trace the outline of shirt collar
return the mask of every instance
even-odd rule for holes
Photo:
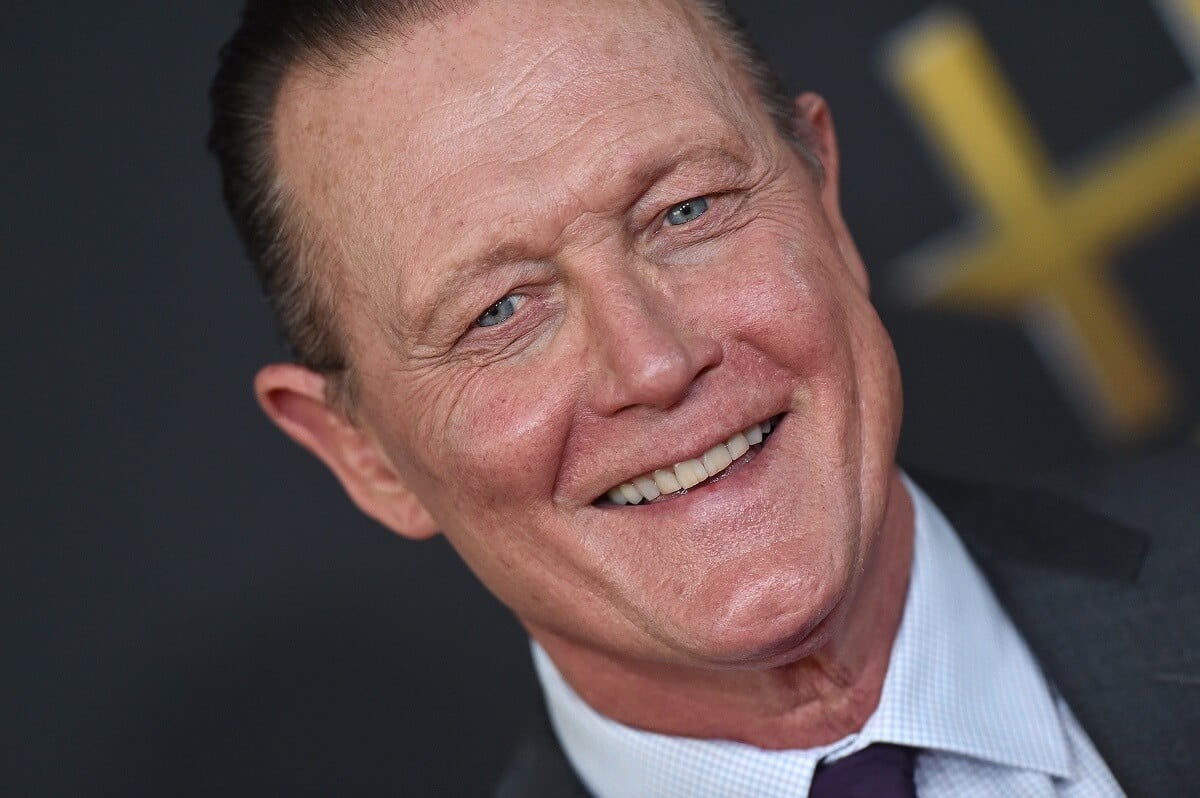
[[[950,525],[924,493],[905,477],[915,510],[914,554],[906,604],[877,708],[860,731],[825,747],[772,752],[737,742],[676,737],[634,729],[598,714],[566,683],[542,648],[533,643],[533,656],[553,726],[569,759],[589,789],[599,797],[635,794],[714,796],[806,794],[817,763],[843,757],[879,741],[963,755],[1006,766],[1035,770],[1063,778],[1073,774],[1070,748],[1052,693],[1034,659]]]

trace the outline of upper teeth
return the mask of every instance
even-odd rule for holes
[[[750,447],[762,442],[764,438],[773,429],[773,420],[768,420],[759,424],[754,424],[732,436],[726,441],[715,446],[696,459],[692,459],[639,476],[608,491],[607,498],[617,505],[635,504],[689,489],[697,485],[729,467],[732,462],[746,454]]]

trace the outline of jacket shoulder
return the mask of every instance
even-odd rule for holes
[[[1200,446],[1189,446],[1142,456],[1135,459],[1098,463],[1048,474],[1041,481],[1046,487],[1069,496],[1100,513],[1129,526],[1148,536],[1155,544],[1186,545],[1200,541],[1200,531],[1196,528],[1200,519]]]
[[[588,798],[588,794],[571,767],[551,728],[544,706],[539,706],[539,715],[520,741],[517,749],[500,779],[493,794],[493,798]]]

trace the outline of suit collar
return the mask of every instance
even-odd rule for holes
[[[958,531],[1046,673],[1064,698],[1119,782],[1130,796],[1175,794],[1184,774],[1192,771],[1191,756],[1179,743],[1181,732],[1195,733],[1199,713],[1184,708],[1200,706],[1200,687],[1169,683],[1172,675],[1183,676],[1200,664],[1192,621],[1198,603],[1195,589],[1182,595],[1162,576],[1178,568],[1168,547],[1151,546],[1148,536],[1063,496],[1018,486],[976,485],[922,473],[916,477]]]
[[[1005,561],[1103,580],[1128,583],[1136,582],[1149,549],[1147,537],[1121,523],[1092,511],[1069,499],[1046,491],[1018,485],[974,483],[953,479],[916,469],[905,469],[923,487],[954,526],[979,560],[987,562]]]

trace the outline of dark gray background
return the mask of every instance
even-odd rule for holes
[[[250,379],[257,366],[279,355],[268,318],[219,201],[215,168],[203,150],[207,86],[219,45],[235,26],[238,3],[91,2],[9,3],[0,35],[3,64],[3,219],[5,356],[0,715],[0,795],[469,795],[481,793],[504,762],[536,693],[516,623],[472,582],[443,543],[405,544],[359,517],[324,470],[266,425],[252,402]],[[831,100],[842,137],[846,213],[879,285],[895,257],[962,220],[963,214],[875,67],[880,39],[926,7],[924,0],[810,3],[759,1],[739,4],[794,88],[817,88]],[[1106,454],[1081,426],[1017,329],[1007,322],[902,310],[879,295],[906,374],[907,424],[902,448],[906,458],[964,473],[1008,475]],[[1192,80],[1152,6],[1139,0],[998,3],[973,0],[960,4],[979,22],[1057,160],[1067,165]],[[1200,360],[1193,307],[1200,292],[1200,216],[1195,211],[1120,255],[1117,272],[1187,390],[1187,404],[1169,438],[1194,428]]]

